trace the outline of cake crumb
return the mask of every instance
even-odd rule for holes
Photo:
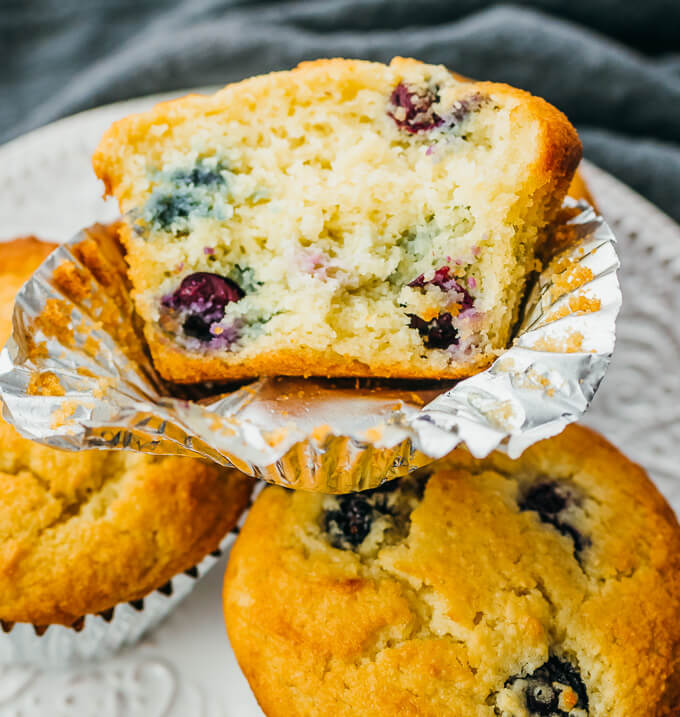
[[[98,354],[100,346],[99,341],[90,335],[89,335],[83,344],[83,349],[89,356],[94,357]]]
[[[79,405],[74,401],[65,401],[61,407],[55,411],[52,417],[51,428],[56,429],[64,426],[75,413]]]
[[[569,297],[569,301],[546,317],[546,323],[552,322],[570,315],[578,314],[593,313],[601,310],[601,300],[598,298],[590,298],[582,294]]]
[[[576,353],[584,351],[583,346],[584,337],[581,332],[572,331],[562,338],[542,337],[536,340],[531,348],[537,351],[541,351],[557,353]]]
[[[27,394],[37,396],[65,396],[65,391],[56,375],[50,371],[44,372],[36,372],[32,374],[27,389]]]
[[[26,345],[28,358],[34,361],[38,361],[47,358],[49,355],[46,342],[42,341],[35,341],[32,336],[26,336]]]
[[[566,257],[563,257],[555,263],[552,281],[551,296],[553,301],[593,280],[594,276],[593,271],[588,267]]]
[[[61,344],[67,346],[73,346],[74,342],[74,334],[73,330],[70,326],[71,318],[71,307],[68,301],[52,298],[47,300],[42,311],[34,320],[31,327],[33,333],[40,331],[47,337],[56,339]]]
[[[93,391],[93,396],[98,399],[101,399],[112,386],[115,386],[115,380],[111,378],[100,378],[97,383],[97,387]]]

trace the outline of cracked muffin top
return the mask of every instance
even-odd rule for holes
[[[249,501],[252,481],[241,473],[189,458],[144,455],[125,451],[86,451],[70,453],[46,447],[21,437],[10,425],[0,419],[0,619],[5,630],[15,622],[30,622],[36,625],[74,624],[82,615],[107,611],[120,602],[138,600],[184,570],[189,569],[218,546]],[[12,303],[16,292],[55,246],[31,237],[0,244],[0,290],[3,298],[0,315],[0,339],[4,344],[11,330]]]
[[[432,715],[526,717],[657,717],[676,714],[680,698],[680,528],[671,509],[641,469],[593,431],[572,425],[559,436],[534,445],[515,461],[497,453],[478,461],[461,448],[421,473],[361,494],[329,496],[267,488],[256,502],[235,545],[226,574],[224,601],[227,629],[239,663],[267,715]]]

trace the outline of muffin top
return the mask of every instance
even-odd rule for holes
[[[31,622],[37,625],[74,624],[82,615],[107,611],[119,602],[139,600],[183,570],[189,569],[216,547],[234,524],[249,501],[252,481],[239,472],[189,458],[145,455],[126,451],[101,451],[63,452],[29,441],[0,418],[0,619],[5,630],[14,622]],[[31,237],[0,244],[0,289],[3,293],[0,320],[0,338],[4,343],[11,330],[12,303],[15,294],[54,246]]]
[[[57,244],[43,241],[33,236],[27,236],[0,243],[0,275],[2,279],[0,283],[0,340],[3,345],[12,332],[12,319],[14,299],[20,288],[48,255],[56,248]]]
[[[595,432],[573,425],[561,435],[532,446],[516,462],[499,453],[478,461],[460,448],[424,472],[358,495],[328,496],[267,488],[256,501],[233,551],[226,575],[224,602],[227,629],[237,657],[263,709],[270,717],[315,714],[360,715],[374,714],[533,717],[658,716],[676,714],[680,698],[678,663],[680,634],[680,530],[674,513],[643,472]]]

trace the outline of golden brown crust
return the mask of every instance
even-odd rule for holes
[[[188,458],[143,455],[125,451],[101,451],[63,452],[28,441],[0,418],[0,620],[8,622],[30,622],[41,625],[57,623],[69,625],[83,615],[107,610],[118,603],[142,598],[180,572],[191,567],[216,548],[248,504],[253,481],[236,471]],[[5,292],[0,337],[4,342],[11,331],[11,313],[14,295],[55,245],[29,238],[0,244],[0,288]]]
[[[21,438],[8,424],[1,422],[0,437],[3,446],[0,469],[0,620],[41,624],[71,624],[82,615],[104,611],[119,603],[139,599],[201,560],[217,546],[247,506],[253,481],[237,471],[224,469],[197,460],[175,457],[154,457],[126,452],[86,451],[72,454],[44,447]]]
[[[457,379],[472,375],[488,367],[496,357],[495,355],[478,355],[465,362],[456,363],[445,372],[416,369],[408,363],[398,364],[375,361],[372,366],[335,354],[318,351],[305,347],[287,349],[254,357],[245,364],[239,359],[238,354],[216,355],[188,352],[176,344],[155,326],[147,324],[144,330],[156,370],[167,380],[177,383],[189,384],[215,380],[227,381],[264,376],[288,375],[294,376],[359,377]]]
[[[676,714],[680,678],[680,530],[675,515],[642,470],[594,432],[572,425],[561,435],[530,447],[516,463],[499,454],[478,462],[460,449],[434,466],[422,499],[411,514],[407,537],[380,543],[367,552],[333,549],[324,530],[324,496],[268,488],[259,496],[234,547],[225,577],[224,604],[227,628],[236,656],[263,709],[270,717],[325,714],[344,715],[402,714],[492,717],[509,679],[532,673],[553,654],[574,664],[589,692],[589,717],[668,717]],[[561,533],[532,509],[520,509],[528,487],[554,479],[571,488],[578,497],[562,519],[585,541],[577,560],[575,542],[565,528]],[[506,713],[526,717],[524,710]]]

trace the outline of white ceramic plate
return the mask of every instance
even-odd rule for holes
[[[680,238],[680,226],[624,185],[590,164],[584,164],[584,174],[600,208],[619,237],[624,303],[618,326],[618,342],[611,368],[585,421],[602,432],[646,468],[680,514]],[[160,628],[135,647],[104,663],[48,672],[25,668],[0,668],[0,717],[214,717],[257,717],[263,716],[239,670],[225,635],[220,601],[224,559]],[[82,227],[97,221],[110,221],[118,215],[114,203],[101,200],[102,187],[91,171],[90,156],[102,133],[115,119],[147,108],[168,96],[156,96],[108,106],[67,118],[0,147],[0,240],[28,233],[63,242]]]

